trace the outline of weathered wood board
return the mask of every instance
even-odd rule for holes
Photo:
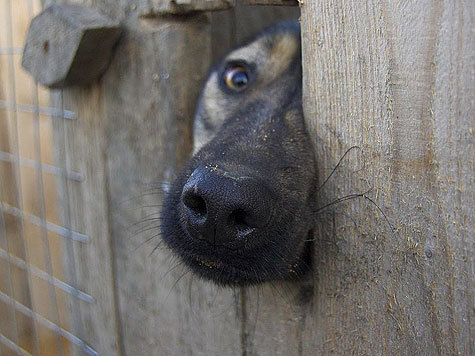
[[[298,6],[299,4],[300,3],[296,0],[244,0],[244,3],[251,5],[259,5],[278,6]]]
[[[59,88],[67,86],[88,85],[98,79],[105,71],[110,61],[112,50],[120,35],[119,22],[108,19],[100,13],[85,6],[53,4],[45,9],[31,21],[23,53],[22,65],[40,84],[53,88]],[[85,74],[84,68],[88,68]]]
[[[348,194],[365,192],[382,210],[364,198],[347,201],[321,215],[315,237],[315,283],[314,306],[303,336],[304,354],[411,355],[473,355],[474,315],[473,292],[474,234],[474,93],[475,46],[473,39],[475,5],[474,1],[382,1],[356,2],[325,0],[304,1],[302,9],[304,84],[304,108],[307,122],[315,143],[322,183],[348,147],[357,145],[321,191],[321,205]]]
[[[355,145],[319,193],[320,207],[344,195],[367,192],[365,196],[323,209],[316,218],[314,254],[314,274],[299,283],[273,283],[254,288],[219,289],[190,275],[165,249],[152,250],[159,242],[157,220],[145,220],[158,217],[163,190],[191,152],[191,130],[194,105],[209,64],[238,42],[274,19],[296,15],[298,8],[257,9],[240,6],[228,13],[182,15],[161,17],[152,12],[144,16],[128,2],[94,1],[94,6],[121,22],[125,30],[109,69],[96,87],[64,91],[64,103],[78,113],[80,128],[69,131],[71,153],[91,162],[89,178],[95,186],[86,194],[99,208],[73,212],[74,220],[91,214],[90,234],[102,241],[94,254],[112,260],[115,295],[109,309],[116,312],[117,328],[87,336],[96,329],[83,330],[85,338],[109,340],[108,352],[127,355],[237,354],[260,355],[325,354],[391,355],[395,354],[472,355],[473,326],[473,189],[474,44],[471,38],[475,6],[470,1],[365,3],[323,0],[301,1],[303,34],[304,106],[307,123],[314,140],[320,169],[320,182],[324,182],[346,150]],[[92,138],[74,137],[75,130],[88,131]],[[106,281],[110,287],[112,276],[106,275]]]
[[[65,227],[84,234],[87,238],[87,242],[80,242],[67,238],[63,244],[64,262],[64,273],[66,281],[74,287],[87,293],[93,298],[93,302],[85,302],[73,297],[68,297],[69,314],[68,323],[71,332],[101,354],[118,354],[119,350],[114,284],[113,257],[111,247],[110,225],[108,221],[107,188],[107,177],[104,170],[105,163],[104,154],[105,145],[101,120],[104,108],[99,87],[95,86],[87,89],[66,89],[63,96],[59,91],[52,92],[52,106],[69,110],[75,113],[75,120],[59,118],[53,121],[54,150],[58,164],[63,169],[80,172],[82,179],[78,181],[67,180],[62,177],[58,180],[60,211],[61,220]],[[83,355],[85,351],[75,347],[71,349],[73,355]]]

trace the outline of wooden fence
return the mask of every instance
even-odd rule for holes
[[[388,1],[302,0],[297,7],[237,5],[232,9],[213,12],[197,11],[176,14],[176,3],[196,9],[233,7],[227,1],[87,0],[74,2],[92,7],[120,21],[123,31],[109,68],[99,82],[87,87],[51,91],[49,96],[25,77],[27,88],[15,91],[18,79],[10,75],[15,68],[6,51],[19,47],[13,36],[0,37],[0,95],[6,108],[0,108],[0,201],[0,355],[192,355],[471,355],[475,352],[472,337],[474,329],[474,197],[473,136],[475,84],[474,5],[473,1]],[[160,238],[134,224],[159,211],[162,188],[172,180],[191,152],[193,111],[209,65],[228,49],[269,23],[300,16],[302,28],[304,103],[305,118],[313,139],[322,184],[345,151],[355,146],[319,193],[320,207],[348,194],[367,193],[363,196],[323,210],[315,220],[314,273],[302,281],[273,283],[251,288],[219,288],[191,276],[166,249],[153,250]],[[33,4],[27,19],[40,8],[36,2],[1,0],[6,18],[14,18],[9,31],[24,33],[26,21],[19,21],[12,4]],[[18,113],[30,107],[30,123],[21,124]],[[288,0],[259,0],[267,4],[287,4]],[[33,93],[29,103],[21,100],[26,91]],[[36,171],[28,173],[24,167],[29,161]],[[39,274],[45,285],[35,284]]]

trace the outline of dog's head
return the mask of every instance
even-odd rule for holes
[[[302,110],[302,78],[299,25],[294,23],[280,23],[267,29],[250,42],[230,52],[210,74],[202,92],[195,119],[195,152],[166,196],[162,213],[162,232],[165,242],[198,275],[224,285],[248,285],[270,280],[294,278],[303,274],[307,268],[307,235],[312,226],[311,198],[316,170],[312,146],[305,125]]]

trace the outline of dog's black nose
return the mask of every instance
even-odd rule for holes
[[[236,245],[243,244],[246,239],[269,222],[272,210],[272,194],[270,190],[253,178],[245,176],[232,175],[228,172],[213,168],[200,167],[195,169],[184,186],[182,193],[182,212],[185,219],[186,228],[191,236],[200,239],[206,240],[214,245]]]

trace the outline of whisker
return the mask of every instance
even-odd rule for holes
[[[178,278],[170,289],[165,299],[165,301],[167,300],[169,296],[172,291],[176,286],[179,281],[187,274],[191,271],[189,270],[185,270],[185,272]]]
[[[128,200],[136,199],[148,196],[157,195],[161,195],[165,194],[165,192],[157,190],[149,190],[151,191],[146,191],[129,199]],[[127,200],[123,201],[126,202]]]
[[[131,233],[131,235],[138,236],[136,235],[140,235],[146,232],[162,228],[162,225],[153,225],[151,226],[147,226],[142,229],[139,230],[134,233]]]
[[[118,205],[125,205],[128,203],[130,203],[134,200],[138,200],[138,199],[150,196],[162,196],[168,193],[162,190],[163,189],[155,188],[157,189],[152,189],[143,191],[139,194],[123,200],[118,202]],[[171,189],[167,192],[173,192]]]
[[[164,242],[162,239],[153,249],[150,255],[151,255],[157,250],[160,248],[161,250],[161,247],[160,247]],[[153,237],[161,236],[160,235],[162,234],[158,234],[154,236]]]
[[[320,207],[313,211],[316,214],[325,209],[333,205],[349,200],[361,197],[363,197],[373,189],[371,187],[370,189],[363,193],[358,193],[352,194],[342,197],[338,198],[331,202],[321,207]]]
[[[166,273],[161,277],[161,281],[162,280],[172,271],[178,267],[184,264],[185,263],[184,261],[177,258],[176,256],[173,256],[173,259],[174,257],[176,261],[178,259],[178,263],[173,266],[172,268],[168,269]]]
[[[133,250],[136,251],[139,249],[139,248],[153,239],[161,235],[161,231],[160,233],[154,235],[148,238],[144,241],[143,241]],[[163,244],[163,240],[161,240],[158,245],[154,247],[154,251],[156,249]],[[153,254],[153,251],[152,252]]]
[[[171,185],[173,182],[177,177],[175,174],[170,180],[166,179],[165,179],[161,181],[156,181],[148,183],[140,182],[134,182],[135,184],[151,188],[151,189],[158,188],[156,189],[161,189],[164,184]]]
[[[375,203],[373,199],[365,195],[363,197],[367,200],[371,202],[378,210],[383,216],[387,223],[391,229],[392,233],[394,234],[396,229],[394,227],[391,223],[387,216],[384,212],[379,206],[379,205]]]
[[[158,211],[151,213],[144,216],[143,215],[143,220],[138,221],[130,225],[130,227],[133,227],[141,223],[145,222],[149,220],[149,218],[154,219],[160,219],[160,213],[162,212],[156,212]]]
[[[157,208],[155,207],[161,208],[165,205],[163,204],[155,204],[151,205],[146,205],[138,207],[139,208],[143,208],[141,209],[148,208]]]
[[[146,223],[152,221],[161,221],[161,219],[160,217],[157,217],[153,218],[149,218],[141,220],[132,224],[128,227],[127,228],[128,231],[137,226],[141,224]]]
[[[331,172],[325,180],[320,186],[317,190],[317,192],[321,190],[328,181],[339,167],[341,164],[343,160],[348,154],[348,153],[354,149],[358,149],[360,150],[362,149],[358,146],[356,145],[347,149]]]
[[[373,189],[371,188],[364,193],[352,194],[337,199],[317,209],[313,212],[317,214],[321,211],[333,205],[346,201],[353,199],[359,198],[363,198],[371,203],[381,214],[390,228],[393,236],[396,230],[385,213],[377,203],[371,198],[366,195]],[[317,239],[307,239],[306,242],[314,241]]]

